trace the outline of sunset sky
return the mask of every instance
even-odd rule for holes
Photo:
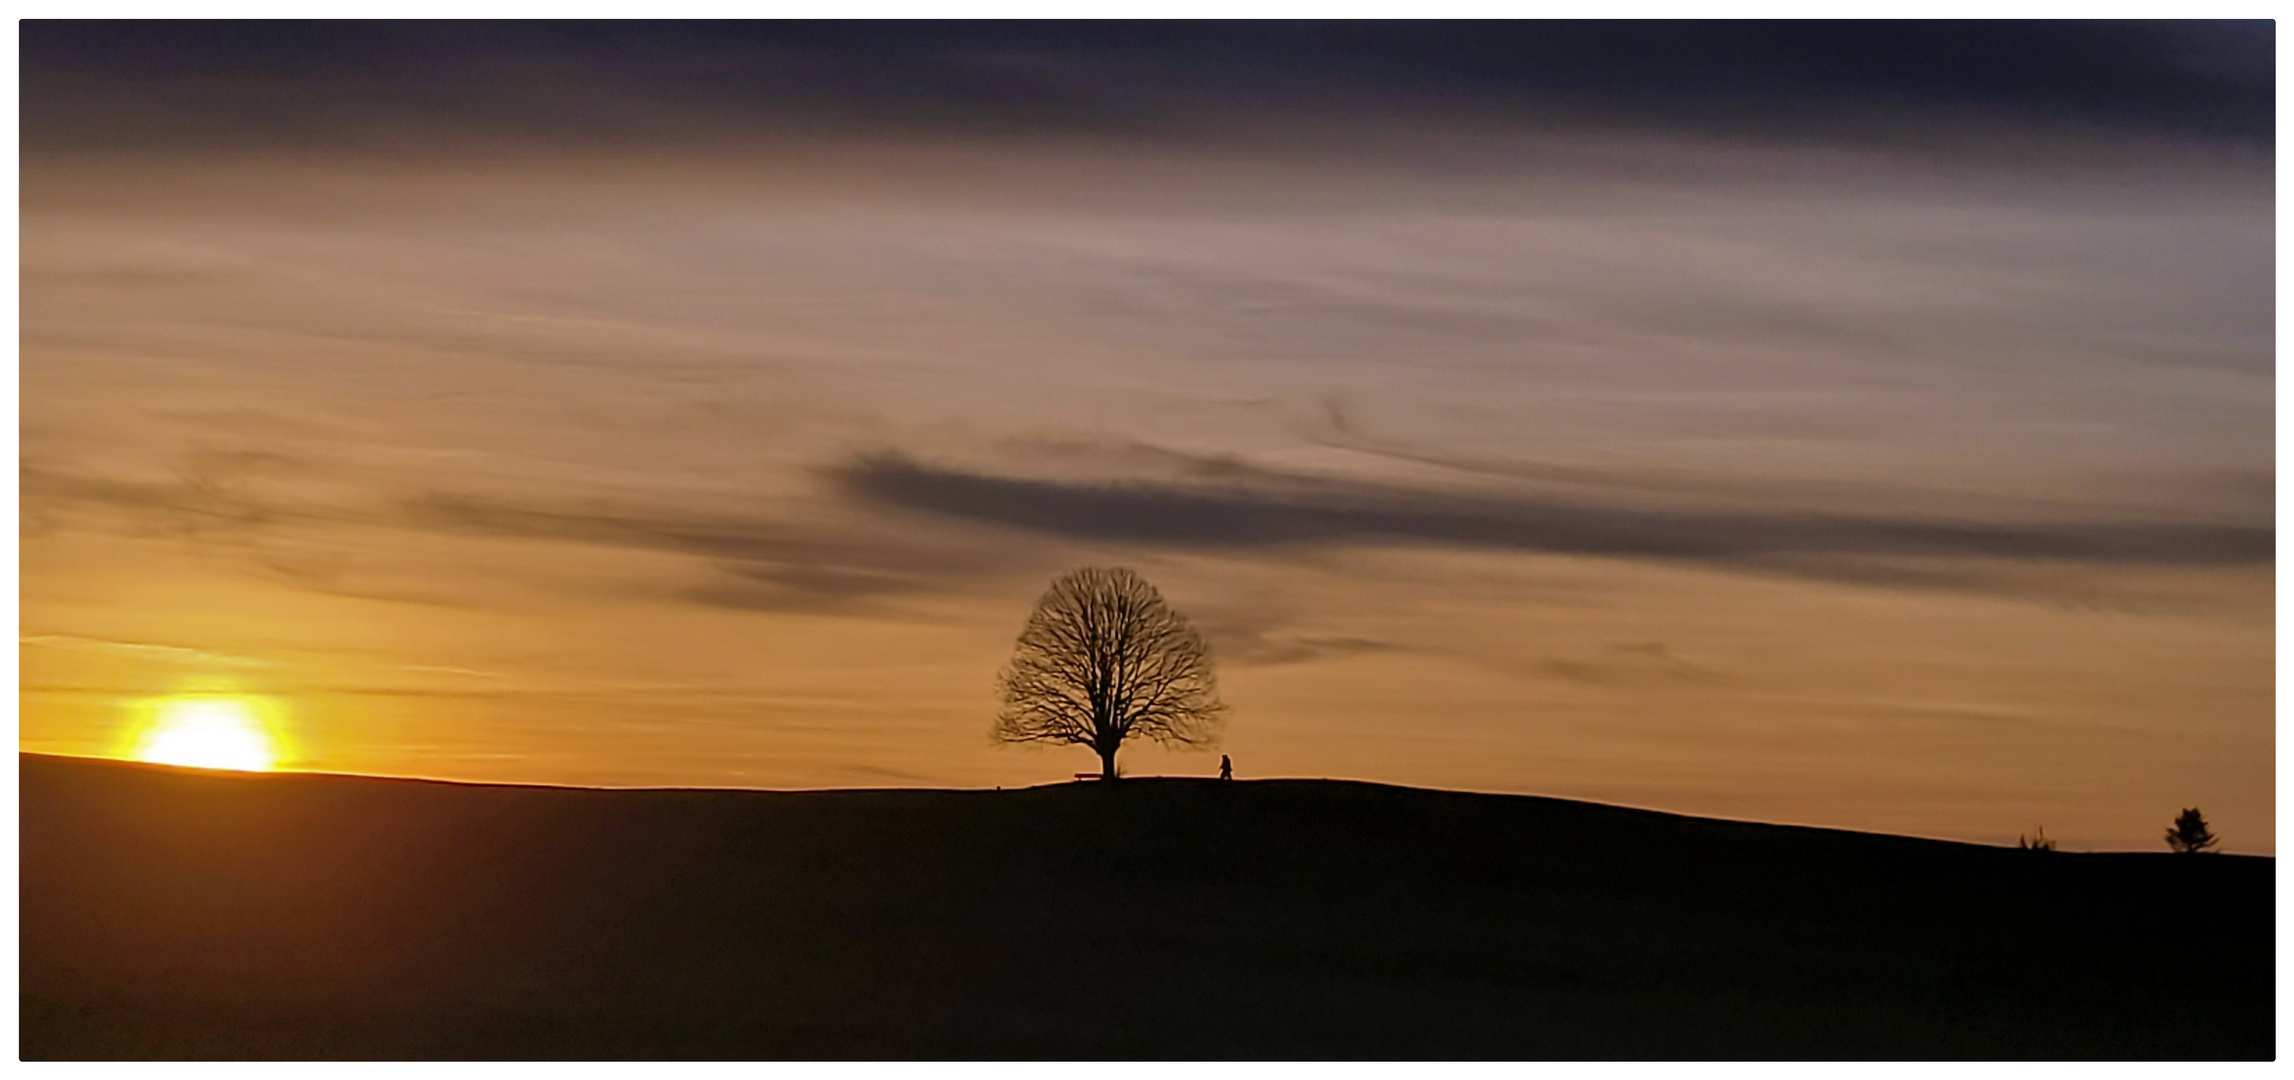
[[[768,787],[1026,786],[1097,768],[1089,750],[995,747],[993,677],[1043,587],[1077,564],[1132,565],[1205,632],[1233,715],[1220,751],[1125,750],[1127,772],[1307,776],[1564,796],[1695,813],[2006,843],[2040,825],[2067,848],[2153,849],[2180,808],[2200,806],[2229,851],[2274,853],[2273,62],[2271,25],[741,26],[170,27],[22,24],[20,749],[115,756],[157,698],[244,694],[274,708],[287,768],[517,782]]]

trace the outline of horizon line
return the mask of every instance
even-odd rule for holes
[[[1072,787],[1101,781],[1073,779],[1010,787],[993,786],[987,788],[922,786],[815,788],[766,788],[687,785],[619,785],[470,780],[400,774],[363,773],[287,768],[245,770],[178,765],[116,757],[18,749],[19,756],[88,763],[217,778],[315,777],[477,788],[500,788],[611,793],[709,793],[771,795],[900,793],[991,794]],[[1432,787],[1346,777],[1314,776],[1269,776],[1237,781],[1190,775],[1140,775],[1118,779],[1182,781],[1204,783],[1264,783],[1351,784],[1418,793],[1540,800],[1698,821],[1833,833],[2004,851],[2020,850],[2008,845],[1944,837],[1878,831],[1837,826],[1691,813],[1654,807],[1535,793]],[[2070,850],[2050,849],[2045,854],[2121,856],[2175,855],[2171,852],[2106,849]],[[2275,854],[2216,850],[2205,854],[2274,860]]]

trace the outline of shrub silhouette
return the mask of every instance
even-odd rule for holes
[[[2056,841],[2045,836],[2043,826],[2036,828],[2035,835],[2028,837],[2019,836],[2018,846],[2020,850],[2048,852],[2056,851],[2057,847]]]
[[[1128,568],[1086,567],[1062,575],[1037,602],[997,683],[1002,706],[993,731],[998,742],[1048,742],[1088,746],[1101,757],[1103,781],[1117,779],[1116,755],[1125,739],[1138,735],[1167,745],[1210,746],[1218,740],[1226,708],[1218,697],[1209,646],[1182,615],[1169,607],[1152,584]]]
[[[2198,808],[2184,809],[2164,836],[2170,848],[2179,853],[2194,854],[2206,851],[2218,844],[2218,839],[2209,829]]]

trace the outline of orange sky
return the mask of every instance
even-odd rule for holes
[[[1093,767],[1090,752],[992,747],[992,676],[1050,577],[1086,561],[1134,565],[1204,629],[1219,659],[1236,771],[1575,796],[1687,812],[2005,842],[2040,825],[2067,847],[2152,849],[2179,808],[2200,805],[2230,851],[2274,851],[2272,512],[2271,188],[2268,161],[2200,155],[2164,182],[2107,154],[2068,164],[1937,161],[1564,130],[1497,140],[1465,131],[1404,151],[785,142],[733,152],[447,155],[109,150],[28,154],[21,173],[21,749],[114,754],[136,702],[197,687],[265,695],[285,708],[291,768],[553,783],[788,787],[1037,784]],[[1129,772],[1210,774],[1218,759],[1130,749]]]

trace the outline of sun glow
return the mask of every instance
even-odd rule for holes
[[[244,771],[269,771],[275,768],[281,754],[271,726],[259,715],[263,710],[248,700],[229,697],[187,697],[161,701],[131,755],[137,760],[161,764]]]

